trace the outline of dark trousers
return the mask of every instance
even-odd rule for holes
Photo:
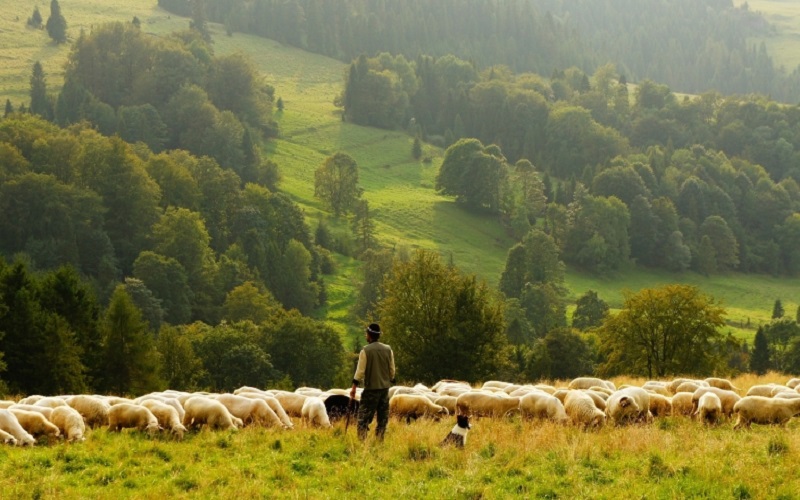
[[[377,411],[377,419],[376,436],[379,440],[383,440],[389,417],[389,398],[388,389],[366,389],[362,391],[358,413],[358,435],[361,440],[365,439],[369,430],[369,426],[372,421],[375,414]]]

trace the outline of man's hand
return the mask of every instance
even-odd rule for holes
[[[350,397],[351,399],[355,399],[356,397],[356,387],[357,386],[353,385],[350,392]]]

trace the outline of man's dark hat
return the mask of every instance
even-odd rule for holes
[[[380,326],[376,323],[371,323],[367,328],[366,332],[374,338],[378,338],[381,334],[381,331]]]

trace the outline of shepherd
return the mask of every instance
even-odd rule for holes
[[[355,399],[357,387],[363,382],[363,389],[358,410],[358,436],[362,441],[366,439],[373,418],[377,412],[376,439],[383,441],[389,417],[389,389],[395,382],[395,366],[393,352],[390,346],[380,342],[381,329],[377,323],[372,323],[366,329],[365,334],[368,344],[361,350],[350,394],[351,399]]]

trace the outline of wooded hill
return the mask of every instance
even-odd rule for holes
[[[800,74],[796,69],[777,66],[763,44],[754,47],[747,39],[768,34],[772,28],[761,15],[750,11],[745,4],[737,9],[731,0],[681,0],[642,2],[635,0],[522,0],[500,1],[470,0],[410,0],[406,1],[364,0],[329,2],[322,0],[206,0],[204,14],[210,20],[224,24],[229,31],[240,31],[267,37],[310,51],[348,61],[363,53],[372,56],[384,51],[411,59],[423,54],[439,57],[452,54],[485,67],[504,64],[519,72],[535,72],[543,75],[573,66],[590,73],[610,61],[632,83],[648,78],[668,85],[679,92],[700,93],[713,89],[726,93],[760,93],[788,103],[800,100]],[[161,7],[184,16],[198,15],[189,0],[158,0]]]

